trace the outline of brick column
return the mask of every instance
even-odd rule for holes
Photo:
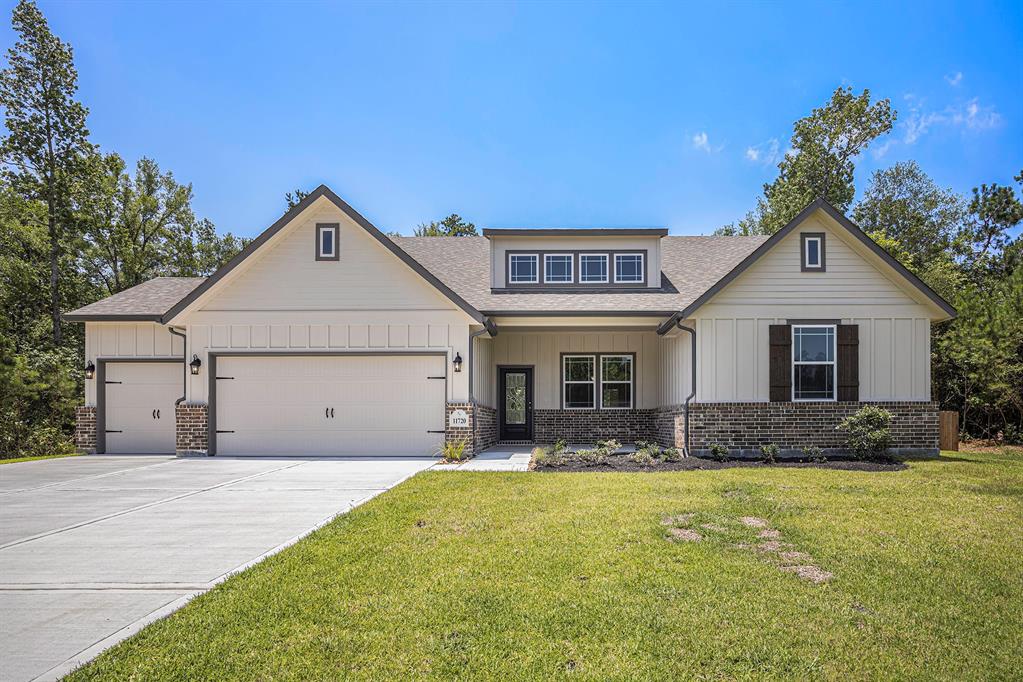
[[[191,403],[181,403],[176,406],[176,452],[178,456],[204,456],[208,454],[208,408],[207,404]]]
[[[445,421],[445,430],[444,439],[446,443],[452,443],[465,442],[465,457],[473,457],[476,453],[476,446],[473,433],[474,413],[474,406],[467,402],[450,402],[446,404]],[[451,426],[451,414],[459,410],[466,412],[469,421],[463,426]]]
[[[95,454],[97,445],[96,434],[97,436],[96,409],[94,406],[80,406],[75,409],[76,423],[74,437],[74,441],[78,451],[83,454]]]

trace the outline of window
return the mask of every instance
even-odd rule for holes
[[[339,234],[339,224],[316,224],[316,261],[322,261],[339,260],[338,240]]]
[[[596,391],[595,368],[596,355],[564,355],[563,360],[563,401],[565,409],[596,409]]]
[[[570,254],[546,254],[544,266],[544,283],[571,283],[574,281],[573,272],[573,256]]]
[[[615,254],[615,276],[614,281],[617,283],[640,283],[644,282],[644,258],[643,254]]]
[[[582,283],[604,283],[608,282],[608,254],[580,254],[580,274],[579,281]]]
[[[822,233],[801,233],[801,271],[825,271],[825,235]]]
[[[835,390],[837,381],[836,372],[836,327],[832,325],[819,326],[793,325],[792,330],[793,363],[792,372],[793,401],[832,401],[836,399]]]
[[[629,355],[601,355],[601,407],[605,409],[627,409],[632,407],[633,383],[633,357]]]
[[[509,254],[509,268],[508,281],[511,283],[538,283],[538,254]]]

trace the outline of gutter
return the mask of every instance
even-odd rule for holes
[[[172,327],[168,327],[168,331],[173,335],[177,336],[183,339],[183,358],[182,362],[183,366],[183,391],[182,396],[175,401],[175,407],[185,401],[186,397],[187,389],[188,373],[189,369],[187,361],[187,353],[188,349],[187,344],[187,338],[186,334]]]
[[[495,336],[497,332],[496,325],[488,318],[484,318],[484,328],[478,331],[469,333],[469,340],[467,352],[468,360],[468,400],[469,404],[473,406],[473,419],[472,426],[473,448],[475,449],[477,438],[477,421],[476,400],[474,392],[474,342],[477,337],[486,333],[490,333]]]
[[[690,393],[686,398],[683,405],[684,423],[684,437],[683,450],[686,457],[690,456],[690,403],[696,394],[696,332],[695,328],[686,327],[682,324],[682,320],[677,320],[676,325],[679,329],[689,332],[691,336],[691,389]]]

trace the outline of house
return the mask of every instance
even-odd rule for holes
[[[930,325],[953,318],[955,310],[824,200],[816,200],[773,237],[668,236],[666,229],[485,229],[482,237],[387,237],[327,187],[321,186],[255,239],[246,249],[207,279],[158,278],[65,315],[86,325],[86,396],[77,416],[77,443],[86,452],[231,455],[432,455],[442,441],[464,441],[475,452],[500,442],[594,441],[601,438],[656,441],[700,453],[716,442],[741,451],[772,443],[785,449],[842,447],[836,423],[868,402],[891,410],[896,448],[933,451],[938,447],[938,412],[931,398]]]

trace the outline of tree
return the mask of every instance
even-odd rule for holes
[[[936,261],[949,259],[962,255],[962,242],[969,212],[965,200],[951,189],[941,189],[914,161],[898,162],[888,169],[875,171],[862,198],[855,206],[852,212],[853,220],[870,236],[880,242],[896,241],[902,263],[918,274]]]
[[[822,197],[841,210],[846,211],[855,196],[854,181],[855,159],[875,139],[891,130],[897,115],[887,99],[871,102],[869,89],[856,96],[850,88],[839,87],[832,95],[828,103],[795,122],[789,150],[778,165],[779,175],[773,182],[764,185],[764,196],[758,200],[757,208],[736,226],[730,224],[719,230],[718,234],[772,234],[780,229],[816,198]]]
[[[309,193],[297,188],[292,192],[286,193],[285,197],[287,206],[286,211],[290,210],[300,203],[304,199],[308,196]]]
[[[415,236],[478,236],[475,224],[463,220],[460,215],[453,213],[439,222],[433,221],[429,223],[422,223],[415,230]]]
[[[36,198],[46,203],[49,269],[50,312],[54,347],[61,345],[60,294],[60,262],[63,237],[71,203],[69,195],[82,158],[91,148],[86,127],[87,109],[75,99],[77,76],[71,47],[52,34],[44,17],[32,0],[21,0],[12,13],[12,26],[20,38],[7,52],[8,67],[0,71],[0,105],[5,109],[5,123],[8,133],[0,142],[0,148],[6,177],[26,198]]]
[[[235,237],[230,231],[221,236],[217,234],[215,226],[210,220],[204,218],[192,225],[185,225],[180,232],[172,235],[170,248],[173,255],[169,261],[167,274],[172,276],[201,277],[209,276],[244,248],[252,240]]]
[[[991,185],[983,184],[978,188],[973,188],[973,197],[969,204],[969,211],[975,219],[971,227],[969,238],[974,269],[978,271],[983,268],[1002,268],[1006,273],[1018,265],[1020,237],[1015,238],[1015,243],[1008,232],[1023,221],[1023,203],[1016,195],[1014,188],[993,183]],[[1023,188],[1023,169],[1014,179]]]

